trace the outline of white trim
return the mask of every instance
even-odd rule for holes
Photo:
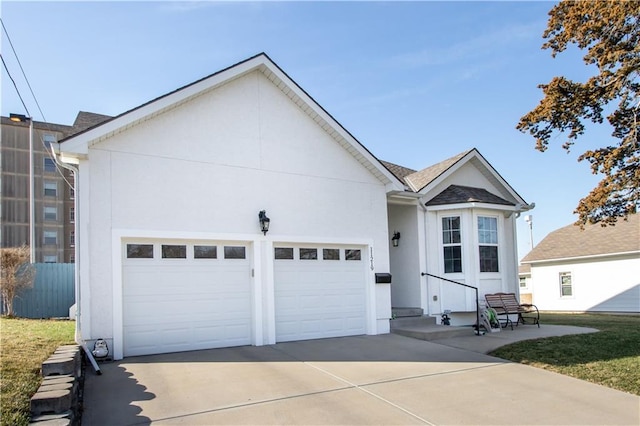
[[[630,251],[626,252],[609,253],[592,255],[570,257],[539,260],[529,261],[522,261],[519,263],[526,264],[531,264],[533,268],[537,263],[544,263],[563,262],[576,260],[595,259],[613,257],[619,256],[640,255],[640,251]]]

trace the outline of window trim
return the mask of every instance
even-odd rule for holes
[[[498,215],[477,214],[479,215],[475,215],[476,233],[477,241],[478,267],[478,272],[482,274],[488,274],[493,273],[495,274],[500,273],[500,252],[501,254],[500,245],[500,221]],[[480,227],[480,219],[493,219],[495,222],[495,243],[491,242],[481,242]],[[496,270],[483,271],[483,264],[482,247],[495,247],[496,258],[495,259],[496,265]],[[483,231],[493,234],[494,229],[483,229]]]
[[[574,297],[573,275],[571,271],[562,271],[558,273],[559,285],[559,293],[561,299],[569,299]],[[569,279],[568,287],[570,291],[570,294],[566,295],[563,294],[563,290],[566,284],[562,282],[564,277],[568,277]]]
[[[439,236],[441,247],[440,252],[442,256],[442,270],[444,274],[449,274],[464,273],[464,259],[463,236],[462,230],[463,226],[462,213],[458,213],[452,214],[442,215],[439,218],[439,223],[440,229]],[[446,248],[454,248],[458,247],[460,251],[460,255],[459,264],[460,270],[455,270],[455,263],[452,271],[447,271],[447,261],[445,255]],[[456,231],[456,228],[445,229],[445,219],[449,219],[448,223],[450,223],[450,219],[455,219],[458,218],[458,227],[457,229],[459,240],[458,242],[451,242],[445,243],[445,232],[451,233]]]

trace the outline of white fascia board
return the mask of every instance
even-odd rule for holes
[[[600,259],[614,257],[624,257],[632,255],[636,255],[640,256],[640,251],[631,251],[629,252],[607,253],[603,254],[580,256],[548,259],[528,261],[522,261],[519,263],[526,264],[531,264],[532,267],[538,264],[552,263],[567,262],[590,259],[598,260]]]
[[[426,211],[442,211],[449,210],[472,209],[477,209],[496,210],[509,212],[513,212],[517,211],[517,206],[513,206],[497,204],[481,203],[471,202],[473,203],[468,203],[448,204],[432,206],[426,206]]]
[[[393,190],[400,191],[404,190],[404,184],[397,179],[391,172],[386,169],[374,155],[370,152],[345,129],[310,96],[279,68],[274,63],[271,67],[268,62],[266,66],[269,72],[265,72],[266,77],[276,84],[283,92],[315,121],[331,136],[347,150],[351,155],[368,169],[379,179],[386,185],[388,192]]]
[[[401,192],[395,191],[387,194],[387,203],[392,204],[411,205],[415,206],[419,204],[419,202],[421,195],[413,192],[406,192],[408,191]]]
[[[422,196],[427,195],[433,188],[438,186],[442,182],[457,171],[463,165],[467,163],[470,159],[477,151],[474,149],[466,155],[457,161],[457,162],[442,173],[435,179],[428,184],[419,191],[419,194]]]
[[[191,99],[256,69],[263,65],[267,64],[266,59],[262,54],[256,57],[193,83],[140,106],[90,130],[68,139],[60,144],[62,152],[67,152],[71,154],[87,154],[90,146],[150,118],[184,103]]]
[[[480,153],[475,150],[472,153],[475,158],[483,164],[483,165],[491,174],[507,191],[516,201],[517,203],[522,205],[527,206],[526,202],[502,177],[488,162]]]

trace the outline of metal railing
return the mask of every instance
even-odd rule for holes
[[[481,336],[480,329],[480,318],[479,299],[478,288],[473,286],[455,281],[443,277],[423,272],[422,271],[421,276],[427,276],[438,279],[455,284],[461,286],[473,289],[475,291],[476,311],[476,335]]]

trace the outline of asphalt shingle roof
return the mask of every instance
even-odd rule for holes
[[[586,225],[584,231],[578,226],[572,224],[551,232],[530,252],[523,258],[521,262],[532,262],[557,259],[594,256],[617,253],[640,252],[640,214],[631,214],[626,221],[619,219],[616,225],[603,227],[599,224],[592,224]]]
[[[450,204],[469,203],[475,202],[480,203],[507,205],[516,205],[484,189],[457,185],[451,185],[443,191],[425,204],[430,206]]]
[[[406,179],[414,189],[418,192],[438,177],[457,162],[473,150],[469,150],[426,168],[407,176]]]

